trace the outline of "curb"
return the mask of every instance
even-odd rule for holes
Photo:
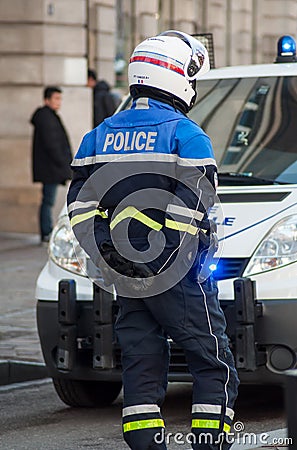
[[[41,363],[36,363],[23,361],[9,360],[0,360],[0,385],[4,385],[45,378],[49,377],[47,369],[45,365]]]

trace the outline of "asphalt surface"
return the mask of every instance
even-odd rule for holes
[[[55,392],[52,384],[49,379],[4,386],[0,387],[0,401],[5,407],[0,408],[0,450],[129,450],[123,441],[121,426],[122,392],[113,404],[103,408],[70,408],[61,402]],[[270,389],[261,389],[249,386],[249,388],[241,389],[236,408],[236,415],[234,421],[234,431],[232,437],[235,441],[231,450],[247,450],[251,448],[263,446],[267,448],[266,444],[272,441],[276,432],[270,430],[277,430],[279,438],[284,427],[283,410],[280,392]],[[162,413],[166,422],[166,440],[168,450],[190,450],[189,437],[191,418],[191,383],[169,383],[166,399],[162,408]]]
[[[4,384],[44,377],[46,373],[38,337],[36,321],[35,283],[39,273],[47,259],[47,248],[40,245],[38,235],[0,233],[0,354],[0,384]]]

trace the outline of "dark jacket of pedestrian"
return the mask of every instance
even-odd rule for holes
[[[97,82],[95,86],[93,91],[94,99],[94,109],[93,126],[95,127],[102,122],[106,118],[113,114],[117,106],[116,100],[110,89],[109,85],[106,81],[102,80]]]
[[[44,106],[37,109],[30,120],[34,127],[32,164],[33,162],[33,181],[35,182],[64,184],[67,180],[71,179],[71,171],[70,164],[72,160],[72,156],[70,144],[66,131],[60,118],[54,110],[47,106]]]

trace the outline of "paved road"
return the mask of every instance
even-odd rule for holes
[[[79,409],[66,407],[57,397],[51,382],[43,380],[42,384],[34,384],[20,388],[10,387],[0,388],[0,402],[2,406],[0,410],[0,450],[98,450],[124,450],[128,448],[122,440],[121,429],[121,395],[112,406],[102,409]],[[245,426],[245,432],[260,433],[285,426],[281,392],[272,388],[261,391],[255,388],[242,389],[238,402],[236,420],[242,422]],[[186,443],[186,435],[189,431],[191,394],[191,388],[189,384],[174,384],[170,385],[163,411],[167,424],[167,432],[178,433],[183,433],[185,445],[176,444],[171,437],[168,449],[173,450],[184,450],[189,449],[190,445]]]

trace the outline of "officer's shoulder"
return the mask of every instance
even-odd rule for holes
[[[96,129],[94,129],[84,135],[81,142],[78,154],[80,156],[88,156],[93,154],[94,152],[96,140]]]
[[[195,122],[189,118],[187,117],[183,117],[178,121],[176,129],[178,135],[183,136],[189,138],[194,136],[199,137],[197,136],[209,138],[208,137],[208,136],[200,126]]]
[[[83,136],[82,143],[83,144],[86,146],[90,146],[95,145],[96,135],[96,128],[90,131]]]

